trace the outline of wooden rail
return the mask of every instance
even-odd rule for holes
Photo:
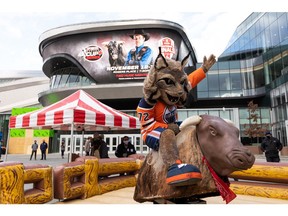
[[[256,196],[270,198],[283,199],[288,200],[288,163],[280,162],[281,163],[263,162],[256,162],[250,169],[246,170],[234,172],[228,176],[233,179],[230,182],[230,188],[237,194]]]
[[[100,159],[90,156],[79,157],[73,162],[63,164],[53,168],[46,165],[30,165],[26,166],[19,162],[4,162],[0,163],[0,204],[37,204],[50,202],[53,198],[61,200],[76,199],[76,198],[85,199],[96,195],[100,195],[107,192],[127,187],[134,187],[136,184],[136,175],[140,168],[144,158],[136,155],[135,158],[122,158]],[[29,189],[24,189],[25,184],[30,184],[33,183],[33,187]]]

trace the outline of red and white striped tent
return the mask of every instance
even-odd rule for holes
[[[107,130],[138,129],[140,128],[140,124],[137,118],[114,109],[100,102],[82,90],[78,90],[78,91],[65,98],[60,101],[36,111],[16,116],[10,116],[9,128],[38,128],[47,129],[51,128],[59,130],[79,130],[92,131]]]
[[[73,146],[73,135],[74,131],[99,131],[103,130],[107,131],[114,130],[140,129],[140,123],[138,118],[116,110],[100,102],[82,90],[78,90],[78,91],[63,99],[62,100],[51,105],[35,111],[16,116],[11,116],[9,120],[9,128],[11,129],[15,128],[34,129],[40,128],[43,129],[71,130],[71,146]],[[73,153],[74,147],[70,148],[70,153]],[[7,159],[8,145],[7,144],[6,157],[5,161]],[[71,161],[71,156],[69,160]]]

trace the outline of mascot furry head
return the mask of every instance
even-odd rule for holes
[[[178,107],[182,107],[186,101],[188,92],[191,90],[191,86],[188,81],[186,73],[184,72],[184,68],[188,61],[189,53],[181,62],[166,58],[161,54],[161,48],[159,48],[159,54],[155,61],[153,68],[150,71],[144,81],[144,88],[143,86],[144,97],[147,102],[152,105],[156,103],[157,100],[162,100],[165,104],[170,105],[177,105]]]

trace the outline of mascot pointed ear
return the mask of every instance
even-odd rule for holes
[[[162,68],[168,67],[168,63],[166,62],[165,58],[162,54],[161,51],[161,47],[159,47],[159,53],[154,63],[154,65],[155,69],[160,70]]]
[[[181,62],[182,68],[184,68],[188,62],[188,60],[191,52],[190,50],[188,54]]]

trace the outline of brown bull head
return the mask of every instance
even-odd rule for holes
[[[203,154],[211,166],[218,175],[223,176],[227,176],[231,173],[237,170],[245,170],[252,167],[255,161],[255,157],[247,148],[243,146],[239,139],[239,130],[234,126],[220,118],[215,116],[201,115],[202,120],[197,126],[197,135],[199,144]]]

